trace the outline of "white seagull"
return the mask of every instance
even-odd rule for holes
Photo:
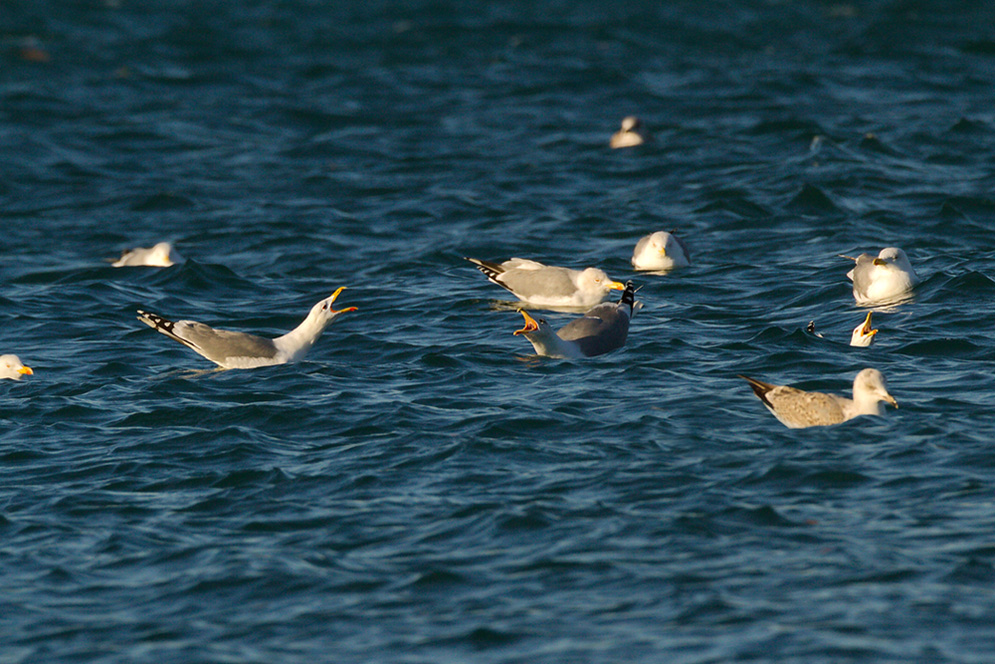
[[[523,329],[514,331],[514,335],[524,335],[532,344],[537,354],[550,357],[571,358],[590,357],[604,354],[621,347],[625,344],[631,318],[633,314],[635,288],[630,280],[626,286],[619,303],[602,303],[592,308],[581,318],[573,320],[558,331],[554,331],[544,319],[535,320],[524,310],[519,310],[526,321]]]
[[[8,379],[19,380],[25,375],[33,375],[33,370],[29,367],[24,365],[17,355],[11,354],[0,355],[0,379]]]
[[[124,251],[118,260],[112,262],[112,267],[150,266],[155,267],[169,267],[182,260],[179,255],[168,242],[160,242],[150,248],[135,248]]]
[[[508,290],[520,300],[536,307],[554,307],[589,308],[608,299],[611,290],[625,290],[625,284],[611,280],[603,270],[591,267],[581,270],[546,265],[532,260],[513,258],[500,263],[466,257],[466,260],[474,264],[491,282]]]
[[[308,315],[298,327],[285,335],[272,339],[235,331],[216,329],[202,323],[188,320],[171,321],[153,313],[138,310],[138,319],[159,332],[189,347],[194,351],[225,369],[241,369],[295,362],[302,359],[327,326],[343,313],[357,311],[356,306],[334,311],[332,305],[345,287],[340,287],[329,297],[315,304]]]
[[[877,257],[865,253],[855,258],[842,255],[840,256],[855,261],[855,266],[846,274],[853,283],[853,293],[857,304],[870,304],[887,302],[899,299],[913,288],[919,280],[904,251],[895,247],[881,249]]]
[[[853,382],[853,399],[819,392],[808,392],[791,387],[770,384],[741,375],[739,376],[748,382],[756,395],[779,421],[789,428],[800,428],[838,424],[861,415],[884,415],[883,401],[898,407],[896,400],[888,393],[885,379],[878,369],[866,368],[858,373]]]
[[[622,120],[620,130],[616,132],[611,136],[610,143],[610,147],[614,149],[639,146],[646,142],[649,138],[639,118],[635,116],[627,116]]]
[[[677,236],[665,231],[657,231],[640,239],[635,246],[631,262],[636,270],[667,270],[690,265],[689,253],[683,242]]]

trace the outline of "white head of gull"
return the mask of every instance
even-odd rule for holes
[[[0,379],[6,379],[19,380],[26,375],[33,375],[33,370],[29,367],[23,364],[17,355],[11,354],[0,355]]]
[[[855,327],[852,333],[849,345],[856,347],[867,347],[871,345],[878,330],[872,328],[872,311],[868,311],[865,319],[862,323]]]

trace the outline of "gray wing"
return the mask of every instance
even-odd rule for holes
[[[852,279],[854,291],[862,294],[866,294],[872,282],[871,275],[875,267],[874,262],[875,257],[865,253],[860,255],[856,260],[855,267],[848,275]]]
[[[690,254],[687,246],[683,240],[679,237],[675,235],[671,234],[671,235],[679,246],[683,252],[685,259],[690,260]]]
[[[271,339],[234,331],[218,330],[199,322],[186,320],[174,322],[156,314],[139,310],[138,319],[165,335],[189,347],[196,352],[219,365],[225,365],[230,358],[242,357],[246,358],[273,359],[277,353],[277,348]]]
[[[594,356],[606,353],[621,347],[625,344],[629,327],[628,305],[621,306],[617,303],[605,303],[592,308],[584,316],[569,323],[556,333],[563,339],[576,343],[585,356]]]
[[[538,297],[562,297],[569,298],[576,293],[577,287],[572,277],[572,269],[547,266],[540,269],[511,269],[496,277],[494,281],[512,292],[517,296],[525,300]]]

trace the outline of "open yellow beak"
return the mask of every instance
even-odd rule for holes
[[[26,366],[22,366],[21,368],[17,370],[18,373],[24,375],[33,375],[33,371],[30,367]]]
[[[539,329],[538,323],[523,309],[518,310],[523,316],[525,320],[523,329],[517,330],[513,333],[515,336],[532,332],[538,331]]]
[[[865,321],[861,330],[861,333],[866,336],[871,336],[875,335],[879,331],[876,329],[872,329],[872,325],[871,321],[872,315],[872,311],[868,311]]]
[[[340,310],[335,310],[330,307],[329,309],[331,313],[335,314],[346,313],[344,312],[358,311],[357,307],[353,306]],[[348,288],[343,286],[339,288],[332,294],[331,299],[333,303],[335,301],[342,291],[346,290]]]

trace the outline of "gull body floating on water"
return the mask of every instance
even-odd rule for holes
[[[282,336],[272,339],[235,331],[216,329],[202,323],[187,320],[171,321],[154,313],[138,310],[138,319],[159,332],[189,347],[199,354],[226,369],[241,369],[280,364],[301,360],[324,330],[329,325],[341,314],[357,310],[355,306],[335,311],[331,305],[346,287],[340,287],[329,297],[315,304],[305,319],[297,328]]]
[[[865,319],[862,323],[855,327],[852,332],[849,345],[856,347],[867,347],[871,345],[878,330],[873,328],[871,320],[873,311],[868,311]]]
[[[853,382],[853,399],[826,393],[804,391],[792,387],[775,385],[739,375],[749,383],[756,395],[779,421],[789,428],[800,428],[838,424],[861,415],[884,415],[884,401],[898,408],[898,404],[888,392],[884,376],[877,369],[867,368],[858,373]]]
[[[111,262],[113,267],[147,266],[156,267],[169,267],[182,259],[169,242],[160,242],[150,248],[135,248],[124,251],[119,259]]]
[[[622,121],[620,130],[616,132],[611,136],[610,143],[610,147],[614,149],[639,146],[646,142],[649,138],[639,118],[635,116],[627,116]]]
[[[531,342],[537,354],[550,357],[571,358],[590,357],[604,354],[621,347],[625,344],[631,318],[633,314],[635,288],[630,280],[626,286],[619,303],[602,303],[592,308],[581,317],[570,322],[558,331],[554,331],[544,319],[535,320],[524,310],[519,310],[526,321],[523,329],[515,331],[514,336],[523,335]]]
[[[900,298],[912,290],[919,280],[904,251],[895,247],[889,247],[881,250],[876,257],[865,253],[855,258],[848,256],[840,256],[855,261],[855,267],[846,274],[853,283],[853,294],[858,304],[866,304],[883,303]]]
[[[690,265],[689,254],[685,245],[677,236],[665,231],[657,231],[640,239],[635,246],[631,262],[636,270],[667,270]]]
[[[625,284],[611,280],[603,270],[591,267],[581,270],[546,265],[532,260],[514,258],[498,263],[465,257],[472,263],[493,283],[508,290],[520,300],[536,307],[557,307],[588,308],[605,301],[610,295],[610,290],[625,290]]]
[[[33,375],[33,370],[29,367],[24,365],[17,355],[11,354],[0,355],[0,379],[8,379],[19,380],[25,375]]]

